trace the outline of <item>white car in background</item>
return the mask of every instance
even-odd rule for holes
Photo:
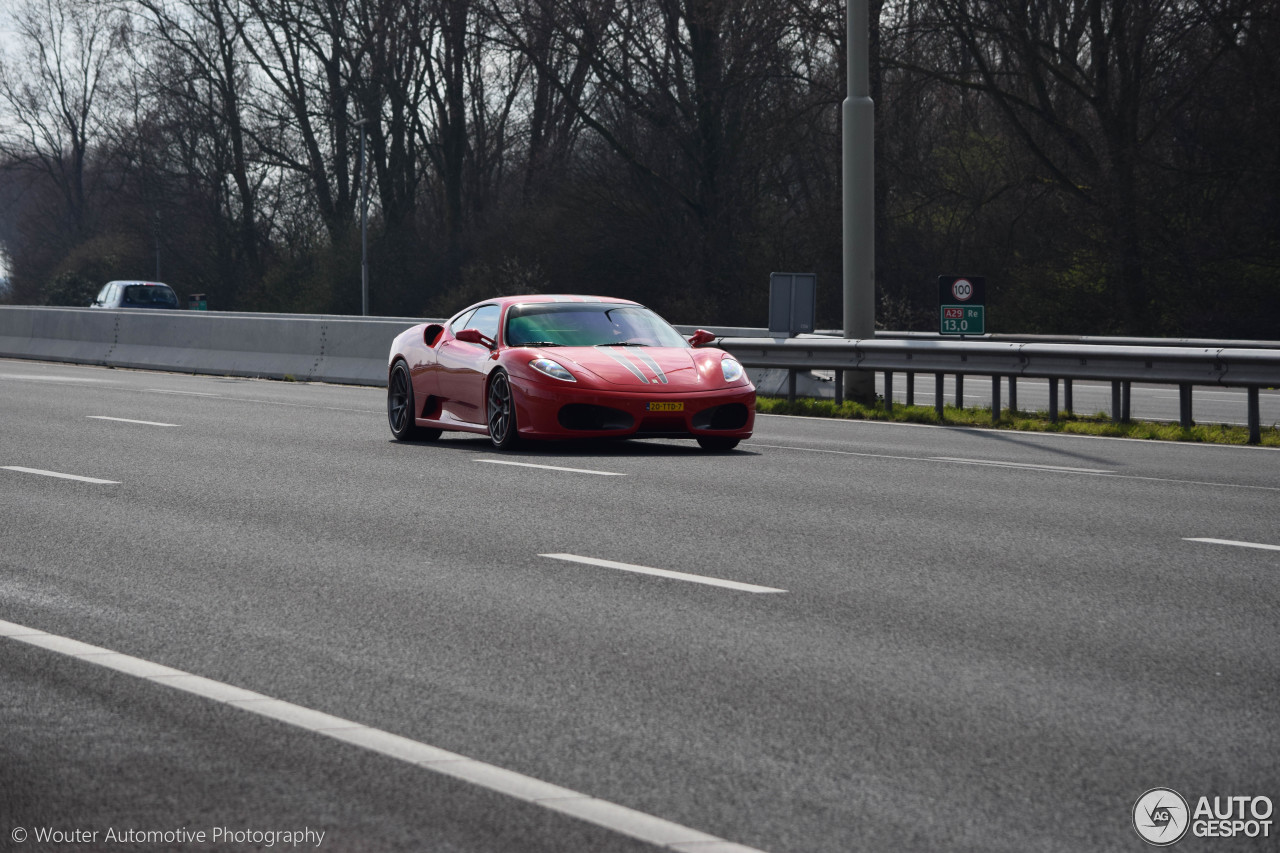
[[[164,283],[144,281],[125,280],[108,282],[100,291],[90,307],[97,308],[178,309],[180,304],[174,290]]]

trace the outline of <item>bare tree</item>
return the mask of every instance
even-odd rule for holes
[[[233,223],[234,237],[225,242],[221,297],[234,303],[238,289],[247,282],[255,282],[262,276],[266,238],[261,225],[261,189],[267,178],[257,148],[245,100],[252,74],[242,42],[244,22],[237,0],[189,0],[180,4],[159,0],[140,0],[124,8],[140,13],[146,59],[139,64],[146,88],[139,93],[134,122],[136,130],[156,124],[182,156],[171,168],[203,186],[215,201],[217,218]],[[138,158],[164,159],[159,151],[148,152],[144,141],[139,139]],[[157,209],[163,200],[153,199]]]
[[[1153,313],[1147,275],[1153,209],[1151,183],[1168,164],[1159,143],[1203,79],[1222,56],[1226,46],[1205,43],[1201,34],[1213,31],[1207,7],[1170,0],[1056,0],[1026,4],[1009,4],[992,0],[940,0],[918,21],[922,31],[945,32],[961,51],[933,53],[936,64],[915,68],[938,77],[957,91],[970,90],[984,94],[1038,169],[1096,228],[1122,326],[1133,331],[1151,331]]]
[[[14,15],[21,56],[0,63],[0,105],[6,116],[0,127],[0,154],[14,167],[36,170],[55,186],[60,199],[61,214],[55,226],[69,246],[90,234],[94,172],[89,163],[92,147],[104,145],[107,135],[104,131],[118,77],[117,48],[124,38],[123,16],[90,0],[22,0]]]

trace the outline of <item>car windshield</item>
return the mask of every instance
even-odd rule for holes
[[[167,286],[149,285],[132,285],[124,287],[123,305],[138,305],[158,307],[177,307],[178,302],[175,292]]]
[[[508,346],[538,345],[579,346],[629,345],[663,347],[689,347],[688,342],[671,326],[655,313],[641,306],[612,303],[532,303],[513,305],[508,313],[505,338]]]

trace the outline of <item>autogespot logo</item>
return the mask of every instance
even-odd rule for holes
[[[1132,816],[1134,828],[1145,841],[1155,846],[1166,846],[1174,844],[1184,836],[1190,824],[1190,815],[1186,800],[1175,791],[1167,788],[1153,788],[1144,793],[1135,803]]]

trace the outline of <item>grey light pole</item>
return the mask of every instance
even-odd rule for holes
[[[368,119],[362,118],[355,123],[360,132],[360,151],[358,163],[360,186],[359,190],[361,214],[361,270],[362,316],[368,316],[369,312],[367,243],[367,186],[365,162],[366,140],[365,125]]]
[[[869,58],[869,0],[849,0],[847,16],[847,97],[842,106],[843,236],[843,335],[850,339],[874,338],[875,325],[874,256],[875,223],[874,190],[874,104],[870,96]],[[871,371],[851,370],[844,372],[846,398],[871,404],[875,399],[874,375]]]

